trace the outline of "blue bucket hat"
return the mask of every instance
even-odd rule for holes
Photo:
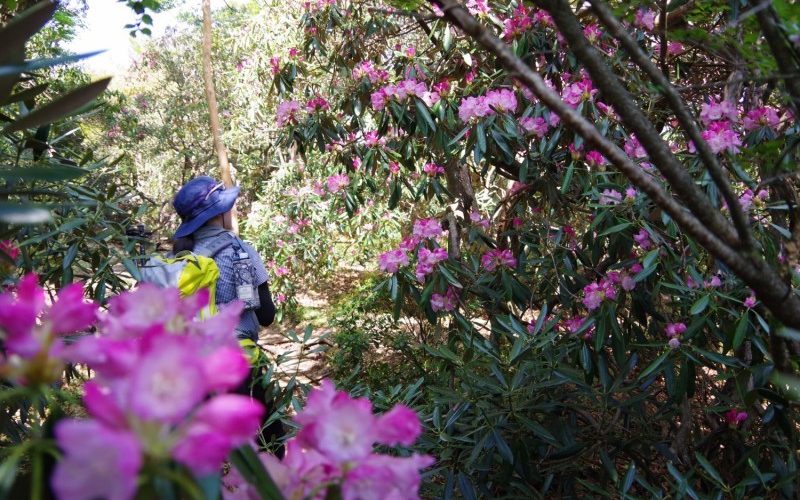
[[[200,176],[189,181],[179,190],[173,201],[173,205],[176,211],[181,218],[182,222],[175,233],[174,237],[179,238],[189,236],[201,227],[209,220],[216,216],[231,210],[239,193],[239,187],[235,186],[227,188],[220,182],[209,176]]]

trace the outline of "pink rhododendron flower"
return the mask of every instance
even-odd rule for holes
[[[668,346],[673,349],[676,349],[680,347],[681,343],[679,338],[677,337],[672,337],[674,338],[670,338],[668,342]]]
[[[582,328],[588,320],[588,317],[577,316],[572,318],[562,321],[560,325],[567,333],[575,334]],[[593,337],[595,329],[594,324],[584,331],[583,336],[584,340],[589,340]]]
[[[491,249],[483,254],[481,258],[481,266],[489,272],[494,272],[499,267],[505,267],[511,269],[515,268],[517,265],[517,261],[510,249]]]
[[[2,240],[0,243],[0,252],[1,252],[12,261],[17,259],[20,253],[19,249],[13,241],[9,240]]]
[[[771,107],[759,107],[748,112],[743,121],[743,126],[746,131],[750,131],[762,127],[767,127],[772,129],[776,129],[780,123],[780,118],[776,109]]]
[[[326,182],[329,193],[337,193],[344,189],[350,182],[349,176],[345,174],[338,174],[328,177]]]
[[[634,241],[635,239],[636,244],[644,250],[648,250],[653,247],[653,243],[648,232],[642,227],[634,236]]]
[[[422,239],[433,238],[437,238],[441,236],[443,232],[441,224],[436,218],[428,218],[426,219],[420,219],[414,222],[412,235]]]
[[[634,187],[630,186],[626,188],[625,193],[625,200],[629,202],[633,202],[638,194],[637,190]]]
[[[271,71],[273,75],[276,75],[280,73],[280,56],[271,56],[270,61]]]
[[[586,285],[583,289],[584,298],[582,300],[585,307],[590,311],[598,308],[605,299],[615,300],[617,293],[614,287],[614,278],[617,276],[613,276],[612,279],[605,279]]]
[[[379,263],[379,267],[382,272],[395,273],[402,266],[409,264],[409,257],[405,250],[398,248],[381,254],[378,259]]]
[[[755,306],[757,301],[755,296],[751,291],[751,294],[745,299],[743,303],[745,307],[750,308],[756,307]]]
[[[66,419],[57,423],[55,429],[55,437],[65,457],[57,463],[51,481],[52,486],[58,498],[66,500],[75,499],[103,498],[113,500],[126,500],[134,498],[137,488],[137,476],[143,460],[138,440],[128,431],[111,429],[94,420],[82,420]]]
[[[724,120],[725,121],[736,121],[738,118],[738,113],[736,107],[730,101],[724,100],[719,101],[711,100],[702,105],[701,108],[700,118],[706,125],[710,125],[712,122]]]
[[[423,166],[423,170],[428,176],[433,177],[444,174],[445,170],[443,166],[433,163],[428,163]]]
[[[26,385],[35,385],[41,383],[49,383],[57,379],[65,359],[64,346],[60,340],[61,335],[86,329],[96,321],[97,305],[84,300],[82,286],[78,284],[70,285],[61,290],[52,305],[46,306],[44,290],[38,285],[38,277],[33,274],[28,274],[19,281],[14,291],[0,293],[0,338],[4,342],[5,354],[0,360],[0,375],[7,379]]]
[[[325,99],[320,96],[316,96],[316,97],[309,100],[306,105],[306,108],[309,113],[315,113],[321,111],[325,111],[330,109],[330,105]]]
[[[614,205],[619,204],[622,200],[622,195],[619,191],[610,189],[604,189],[601,194],[598,201],[602,205]]]
[[[290,123],[297,123],[301,110],[300,104],[296,101],[286,101],[279,104],[277,110],[276,119],[278,127],[283,127]]]
[[[624,150],[627,155],[634,159],[641,158],[645,158],[648,156],[646,151],[634,134],[630,134],[632,135],[626,141],[624,145]]]
[[[592,150],[586,153],[584,160],[590,168],[596,168],[607,164],[607,161],[603,155],[597,151]]]
[[[521,2],[515,9],[510,17],[504,21],[504,27],[502,37],[505,40],[510,41],[524,34],[532,28],[533,24],[533,20],[530,16],[530,9],[526,8]]]
[[[669,338],[673,338],[678,337],[684,333],[687,329],[687,327],[684,323],[680,322],[678,323],[668,323],[665,328],[665,333]]]
[[[472,15],[476,16],[487,15],[491,13],[491,9],[488,4],[488,0],[468,0],[466,4],[468,10]]]
[[[642,28],[652,31],[655,29],[656,12],[650,9],[640,8],[637,12],[635,18],[635,25]]]
[[[717,153],[725,151],[735,154],[739,152],[739,148],[742,144],[741,139],[737,133],[731,127],[730,122],[724,121],[715,121],[709,125],[707,130],[703,131],[701,135],[703,139],[707,142],[712,152]]]
[[[571,84],[566,87],[562,93],[562,99],[573,107],[577,107],[578,104],[584,101],[591,101],[598,90],[594,88],[592,82],[588,78],[584,78],[582,81]]]
[[[445,294],[438,294],[436,293],[432,294],[430,301],[432,310],[435,312],[442,311],[451,311],[455,309],[458,303],[458,294],[456,289],[452,287],[449,287]]]
[[[546,134],[549,129],[549,125],[545,119],[541,117],[524,117],[519,120],[520,124],[527,133],[532,133],[538,137],[542,137]]]
[[[470,220],[477,225],[482,227],[485,231],[491,226],[491,221],[487,218],[483,217],[479,212],[473,209],[470,213]]]
[[[734,409],[732,409],[725,413],[725,420],[728,425],[732,427],[737,427],[743,422],[747,420],[749,416],[747,412],[745,411]]]
[[[485,97],[485,104],[494,110],[503,113],[513,113],[516,111],[518,103],[514,91],[509,89],[488,90]]]
[[[73,360],[88,364],[96,374],[95,379],[86,384],[84,403],[91,419],[69,424],[81,428],[90,428],[107,443],[105,452],[99,449],[92,452],[103,460],[102,466],[93,462],[94,457],[70,451],[73,446],[69,433],[57,436],[58,443],[65,451],[65,458],[59,465],[65,475],[72,475],[76,469],[104,470],[99,487],[106,481],[123,486],[135,481],[138,470],[145,457],[160,460],[171,457],[201,475],[219,469],[231,450],[248,442],[258,430],[264,409],[261,404],[247,396],[214,394],[240,386],[251,368],[233,333],[239,321],[242,306],[239,302],[225,307],[206,320],[198,316],[209,300],[207,291],[180,300],[177,290],[142,285],[136,290],[111,299],[108,313],[101,317],[102,336],[83,337],[64,351]],[[124,462],[110,452],[118,448],[129,450]],[[120,493],[120,498],[130,498],[130,494]]]
[[[602,36],[603,32],[597,24],[593,23],[584,27],[583,33],[586,38],[592,43],[596,43]]]

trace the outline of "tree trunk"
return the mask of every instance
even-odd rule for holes
[[[226,187],[233,186],[228,158],[221,134],[218,108],[214,83],[211,55],[212,47],[212,40],[211,9],[210,0],[203,0],[202,6],[203,12],[203,25],[202,58],[204,84],[209,113],[210,126],[212,134],[214,147],[217,154],[220,168],[220,176]],[[232,214],[233,230],[238,234],[238,219],[234,207]]]

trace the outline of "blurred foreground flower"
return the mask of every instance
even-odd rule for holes
[[[331,492],[325,493],[328,488],[340,488],[342,499],[349,500],[372,498],[417,499],[420,482],[420,471],[435,462],[431,456],[415,454],[405,457],[377,454],[372,450],[376,443],[386,446],[409,446],[421,435],[421,424],[415,412],[402,405],[396,405],[391,411],[379,416],[372,414],[372,403],[367,398],[352,398],[345,392],[336,390],[332,381],[324,380],[319,388],[312,391],[309,395],[306,407],[295,417],[295,422],[302,426],[296,437],[286,443],[286,456],[282,461],[271,455],[262,455],[261,459],[274,481],[286,498],[331,498]],[[232,470],[223,480],[223,495],[224,499],[257,498],[236,470]]]

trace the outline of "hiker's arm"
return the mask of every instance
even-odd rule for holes
[[[261,326],[269,326],[274,321],[275,315],[275,309],[269,289],[268,282],[263,282],[258,288],[260,303],[260,307],[255,311],[258,321]]]

